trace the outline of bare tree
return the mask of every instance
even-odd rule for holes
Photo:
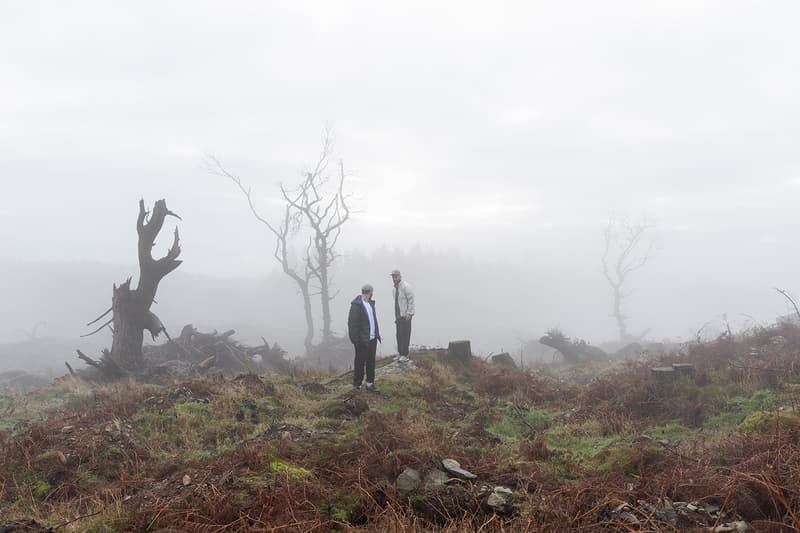
[[[181,252],[178,229],[174,230],[173,243],[165,256],[157,260],[152,257],[152,248],[167,216],[180,217],[168,209],[163,199],[156,202],[151,213],[146,210],[143,198],[139,203],[139,212],[136,225],[138,236],[138,254],[140,273],[137,288],[131,289],[131,277],[120,285],[113,288],[112,307],[89,325],[99,321],[111,312],[113,316],[94,331],[90,335],[110,325],[113,333],[112,347],[110,351],[104,350],[104,359],[97,363],[80,352],[79,356],[88,363],[116,373],[120,371],[137,370],[143,366],[142,346],[144,329],[149,330],[154,339],[164,328],[162,323],[150,309],[155,297],[160,281],[183,262],[177,259]]]
[[[218,175],[229,178],[236,185],[246,198],[252,214],[260,222],[275,236],[275,247],[273,251],[273,256],[281,265],[283,272],[295,281],[302,296],[306,323],[306,334],[304,340],[304,345],[307,355],[313,346],[314,328],[314,320],[311,303],[310,280],[314,274],[307,261],[300,267],[292,263],[289,256],[289,237],[298,231],[299,215],[289,204],[285,205],[283,220],[276,226],[259,213],[253,201],[251,188],[245,187],[240,178],[226,170],[217,158],[208,155],[208,160],[211,171]]]
[[[332,144],[330,134],[326,130],[321,154],[314,168],[306,173],[304,179],[297,188],[290,190],[281,184],[281,191],[288,206],[300,213],[307,223],[311,231],[310,244],[305,257],[305,264],[319,284],[319,294],[321,301],[323,328],[322,332],[324,344],[332,339],[330,302],[336,295],[332,293],[331,265],[339,256],[335,251],[343,226],[349,219],[351,211],[348,202],[348,196],[344,194],[345,174],[343,164],[340,160],[337,166],[338,175],[333,183],[328,171],[330,163]]]
[[[626,283],[633,272],[643,267],[653,256],[654,239],[650,235],[651,230],[655,227],[644,218],[637,222],[632,222],[627,219],[621,219],[611,216],[604,231],[605,248],[602,258],[603,272],[612,290],[613,298],[613,307],[612,312],[617,324],[620,341],[627,342],[634,338],[629,335],[626,324],[627,316],[623,313],[622,306],[623,300],[631,294],[624,291]],[[646,332],[637,337],[643,337]]]

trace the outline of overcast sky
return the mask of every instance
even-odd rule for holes
[[[213,154],[251,186],[266,216],[273,215],[278,182],[292,183],[316,158],[324,125],[334,128],[337,152],[351,176],[348,183],[360,212],[344,237],[343,248],[372,250],[379,246],[451,248],[491,259],[598,262],[602,228],[610,212],[649,217],[658,226],[658,258],[651,272],[721,276],[740,284],[797,289],[800,190],[800,38],[797,2],[679,1],[660,2],[233,2],[3,2],[0,22],[0,241],[6,258],[30,260],[89,260],[134,264],[136,201],[163,198],[180,215],[186,271],[230,276],[249,275],[274,267],[267,252],[271,246],[231,183],[206,171],[203,155]]]

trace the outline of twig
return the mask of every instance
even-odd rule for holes
[[[100,514],[104,511],[101,508],[101,510],[88,514],[79,516],[75,518],[62,523],[52,527],[55,529],[60,529],[70,524],[83,519],[95,516]]]

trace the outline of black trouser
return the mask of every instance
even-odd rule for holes
[[[398,352],[399,356],[408,356],[411,332],[411,319],[406,319],[402,317],[396,319],[396,333]]]
[[[365,344],[361,343],[354,344],[355,349],[354,370],[354,377],[353,384],[360,387],[366,368],[366,383],[374,383],[375,371],[375,363],[377,343],[377,339],[374,339]]]

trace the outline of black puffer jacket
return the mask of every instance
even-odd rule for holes
[[[354,344],[367,344],[370,339],[370,326],[368,314],[362,302],[362,298],[359,294],[351,303],[348,319],[348,331],[350,340]],[[379,331],[377,316],[375,309],[375,301],[373,299],[368,303],[371,305],[375,319],[376,338],[380,341],[381,339]]]

